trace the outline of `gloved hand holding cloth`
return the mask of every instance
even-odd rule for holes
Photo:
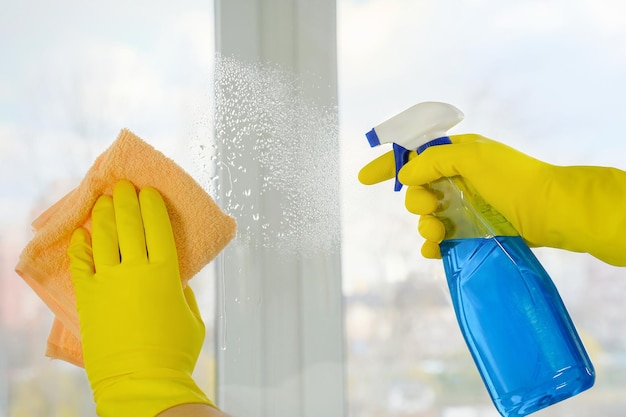
[[[177,254],[172,228],[166,207],[158,191],[149,187],[141,189],[138,196],[131,182],[121,181],[115,185],[112,196],[102,195],[93,207],[91,237],[85,228],[78,228],[72,236],[68,251],[72,278],[75,289],[85,367],[94,395],[98,414],[102,417],[134,417],[153,416],[175,405],[192,403],[213,404],[197,386],[191,377],[204,339],[205,329],[191,288],[181,284]]]

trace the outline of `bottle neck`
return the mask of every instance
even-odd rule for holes
[[[416,149],[417,154],[421,154],[424,150],[432,146],[444,145],[448,144],[452,144],[452,143],[451,139],[447,136],[443,136],[445,137],[440,137],[432,140],[420,146]]]

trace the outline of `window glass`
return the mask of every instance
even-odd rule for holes
[[[612,165],[626,170],[625,150],[618,126],[624,108],[621,75],[626,67],[624,5],[606,0],[503,2],[493,0],[427,1],[395,0],[338,0],[343,242],[342,248],[350,416],[424,416],[467,417],[496,415],[458,331],[440,262],[421,259],[415,218],[404,210],[402,193],[393,193],[390,182],[366,188],[355,181],[359,168],[382,151],[369,149],[363,134],[373,126],[418,101],[437,100],[453,103],[466,113],[466,119],[454,132],[478,132],[552,163]],[[83,370],[42,356],[52,317],[47,308],[13,272],[19,253],[31,236],[28,224],[43,210],[75,186],[98,154],[105,150],[123,126],[129,128],[191,171],[185,138],[199,131],[194,112],[201,111],[211,70],[213,24],[212,3],[195,1],[83,4],[65,0],[52,3],[32,0],[8,3],[0,16],[0,52],[4,58],[0,77],[0,416],[95,415]],[[552,409],[567,416],[622,415],[626,340],[622,335],[624,270],[608,266],[586,255],[546,249],[535,250],[557,284],[599,373],[595,388]],[[211,394],[213,390],[213,279],[194,279],[207,328],[206,348],[199,362],[197,380]]]
[[[0,25],[0,151],[0,416],[96,416],[84,370],[58,360],[53,362],[43,355],[52,320],[51,313],[14,271],[19,254],[31,237],[29,223],[44,210],[77,185],[96,157],[110,145],[122,128],[128,128],[189,171],[194,169],[188,150],[188,140],[197,129],[197,115],[208,110],[202,108],[212,74],[213,42],[213,5],[211,1],[184,0],[180,1],[89,2],[28,0],[3,4]],[[212,397],[214,392],[213,306],[214,302],[212,280],[204,275],[193,280],[207,326],[206,347],[198,363],[196,380]]]
[[[395,0],[338,0],[339,73],[342,158],[343,282],[345,292],[349,406],[351,416],[435,416],[456,417],[497,416],[462,339],[453,312],[441,262],[423,259],[420,254],[421,239],[416,231],[417,217],[406,212],[402,193],[394,193],[391,182],[367,187],[357,183],[358,169],[385,150],[369,148],[364,134],[372,127],[419,101],[446,101],[459,107],[467,117],[452,133],[480,133],[554,164],[608,165],[626,169],[626,148],[621,125],[626,87],[622,80],[626,67],[626,6],[618,2],[593,0],[502,2],[493,0],[425,1]],[[578,416],[623,414],[626,380],[623,296],[626,270],[606,265],[587,255],[547,249],[535,249],[538,256],[555,281],[597,370],[596,387],[538,414]]]

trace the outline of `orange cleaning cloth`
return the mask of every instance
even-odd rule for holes
[[[219,253],[234,237],[236,229],[235,220],[224,213],[208,194],[178,165],[128,130],[122,130],[117,139],[104,153],[100,155],[77,187],[39,216],[32,224],[35,234],[21,254],[16,270],[53,312],[55,317],[47,343],[46,355],[83,366],[82,350],[74,292],[69,267],[69,259],[66,253],[73,231],[81,226],[90,230],[91,209],[100,195],[111,194],[115,183],[123,179],[130,180],[139,190],[145,186],[152,186],[160,192],[168,209],[177,247],[181,279],[184,285]]]

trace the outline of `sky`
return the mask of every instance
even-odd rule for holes
[[[626,5],[617,1],[558,0],[521,2],[484,0],[432,1],[389,0],[385,1],[339,1],[340,29],[340,51],[339,60],[342,109],[347,118],[358,112],[373,125],[419,101],[434,100],[451,102],[467,115],[457,131],[476,131],[557,163],[602,163],[625,167],[626,162],[614,149],[622,147],[620,120],[626,108],[622,99],[626,86],[622,80],[626,59]],[[592,151],[599,136],[603,138],[605,150]]]

